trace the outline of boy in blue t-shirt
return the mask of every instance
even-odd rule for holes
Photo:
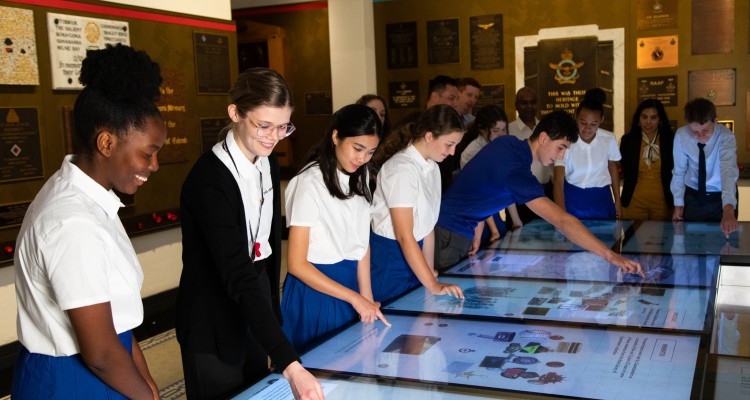
[[[552,224],[574,243],[598,255],[627,273],[637,273],[643,275],[640,264],[617,254],[596,238],[574,217],[567,213],[545,196],[543,189],[531,172],[531,163],[535,158],[545,166],[553,165],[578,138],[578,128],[574,119],[565,111],[555,111],[543,117],[528,140],[522,141],[512,136],[498,138],[487,145],[463,168],[450,187],[442,197],[440,213],[435,232],[436,246],[435,268],[440,269],[452,266],[467,254],[473,254],[478,250],[485,219],[514,203],[525,203],[529,209]]]

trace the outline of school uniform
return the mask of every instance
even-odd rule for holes
[[[289,183],[285,192],[287,221],[289,226],[309,227],[310,231],[307,260],[321,272],[346,288],[359,292],[357,276],[358,263],[367,253],[369,238],[370,204],[363,196],[356,195],[345,200],[332,196],[325,185],[322,172],[317,164],[313,164],[292,179]],[[302,351],[317,339],[353,320],[358,316],[356,310],[347,302],[317,291],[292,274],[287,274],[282,295],[282,312],[286,321],[283,330],[298,351]],[[349,175],[337,170],[336,177],[343,193],[349,193]]]
[[[278,300],[278,283],[280,247],[280,213],[278,169],[273,157],[261,157],[253,164],[243,155],[230,132],[226,139],[201,156],[191,170],[183,184],[180,202],[182,221],[183,269],[178,290],[176,332],[181,348],[187,393],[189,398],[224,397],[266,375],[269,355],[277,370],[282,371],[299,357],[280,327],[281,319]]]
[[[474,230],[478,223],[514,203],[524,204],[534,199],[545,196],[544,190],[532,173],[530,168],[533,158],[529,144],[513,136],[502,136],[488,143],[465,167],[456,177],[452,186],[442,197],[436,231],[435,266],[439,269],[450,267],[466,255],[474,235]]]
[[[12,387],[12,398],[19,399],[125,398],[92,373],[80,357],[80,349],[67,310],[109,302],[112,310],[113,325],[123,347],[132,354],[132,329],[140,325],[143,319],[143,309],[140,294],[143,275],[137,256],[117,214],[122,204],[113,191],[105,189],[75,165],[75,156],[69,155],[64,158],[61,169],[51,176],[29,206],[17,239],[17,250],[14,258],[16,295],[18,307],[18,339],[23,346],[15,362]]]
[[[564,194],[565,198],[566,211],[579,219],[616,219],[616,212],[612,195],[611,180],[608,167],[609,161],[619,161],[621,157],[616,138],[613,133],[599,128],[590,144],[580,140],[571,144],[570,148],[566,151],[563,160],[557,160],[554,166],[563,166],[565,170]]]
[[[394,155],[383,164],[377,178],[377,188],[374,195],[372,222],[372,234],[370,239],[371,257],[371,274],[372,288],[375,301],[385,302],[419,285],[419,281],[408,264],[396,239],[390,212],[391,208],[412,208],[413,234],[421,249],[423,239],[432,232],[437,221],[441,199],[440,173],[436,161],[426,160],[412,144],[407,147]]]

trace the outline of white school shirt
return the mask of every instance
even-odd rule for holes
[[[489,143],[484,137],[480,135],[471,142],[467,146],[461,154],[460,163],[460,168],[463,169],[466,164],[485,146]]]
[[[373,232],[381,236],[395,240],[395,235],[390,213],[390,208],[412,208],[413,218],[413,233],[416,240],[421,240],[433,230],[437,222],[439,214],[441,197],[441,185],[440,172],[437,164],[432,160],[426,160],[412,144],[407,148],[397,153],[384,163],[377,177],[377,188],[374,194],[372,224]]]
[[[586,143],[581,139],[571,144],[570,148],[566,151],[563,160],[557,160],[554,166],[565,166],[565,180],[570,184],[583,189],[607,186],[611,184],[611,178],[608,167],[608,161],[619,161],[621,157],[616,138],[612,132],[599,128],[591,143]]]
[[[16,243],[15,266],[15,283],[18,308],[17,331],[19,340],[30,352],[52,356],[67,356],[81,353],[66,310],[110,302],[114,327],[118,334],[139,326],[143,320],[143,309],[140,295],[143,273],[135,252],[117,213],[122,204],[114,192],[105,189],[73,164],[75,156],[69,155],[64,158],[61,169],[50,177],[28,208]]]
[[[552,168],[548,166],[544,166],[540,161],[534,159],[531,165],[531,172],[537,179],[540,184],[545,184],[551,181],[552,177]],[[508,134],[527,141],[534,131],[530,128],[521,120],[517,119],[508,125]],[[535,126],[539,123],[539,119],[535,119]]]
[[[312,263],[331,264],[344,260],[362,260],[369,246],[370,222],[370,203],[362,196],[357,195],[345,200],[332,196],[325,185],[322,173],[318,165],[313,165],[291,179],[285,191],[287,220],[289,226],[302,226],[310,228],[307,260]],[[337,170],[337,175],[339,186],[344,194],[349,194],[349,175]]]
[[[270,165],[267,157],[258,157],[255,163],[250,162],[237,145],[231,130],[226,136],[226,140],[218,143],[212,148],[213,152],[227,167],[235,179],[240,189],[245,214],[247,234],[249,246],[248,253],[251,257],[254,250],[253,236],[256,242],[260,244],[260,256],[256,256],[254,260],[263,260],[271,255],[272,251],[269,239],[273,215],[273,183],[271,178]],[[260,191],[261,179],[263,187],[263,196]],[[224,148],[225,141],[228,152]]]

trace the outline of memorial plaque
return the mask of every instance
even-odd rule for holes
[[[678,66],[678,36],[676,35],[656,37],[640,38],[636,39],[637,49],[637,69],[643,69],[673,67]]]
[[[428,64],[447,64],[460,62],[459,31],[459,20],[457,19],[451,19],[427,21],[427,36]]]
[[[387,65],[389,69],[418,67],[417,22],[404,22],[402,23],[386,24]]]
[[[22,202],[24,203],[19,203],[4,205],[0,205],[0,229],[12,228],[21,226],[25,215],[28,208],[31,203],[29,202]]]
[[[305,109],[307,115],[333,115],[332,92],[310,92],[305,94]]]
[[[503,31],[502,14],[494,14],[492,15],[474,16],[470,18],[470,31],[471,69],[476,70],[502,68],[504,63],[503,56]]]
[[[394,109],[399,108],[419,108],[419,81],[401,81],[399,82],[389,82],[389,107]]]
[[[677,28],[678,12],[678,0],[639,0],[637,8],[637,30],[648,30],[672,28]]]
[[[43,167],[39,127],[38,108],[0,108],[0,183],[18,180],[43,178]]]
[[[121,43],[125,45],[130,45],[129,30],[128,22],[108,20],[53,13],[47,13],[47,19],[53,89],[79,89],[83,87],[78,80],[82,62],[86,55],[87,50],[103,49],[108,44]]]
[[[205,152],[212,148],[218,141],[218,136],[222,129],[228,125],[231,121],[228,117],[222,117],[218,118],[200,118],[201,148],[201,152]]]
[[[160,99],[157,105],[166,124],[168,133],[164,145],[158,153],[158,159],[161,164],[167,164],[188,161],[188,155],[189,137],[187,130],[187,97],[185,80],[183,71],[167,68],[161,70],[163,81],[160,87]]]
[[[597,37],[581,37],[583,38],[541,40],[538,44],[538,54],[539,86],[538,90],[540,114],[543,116],[557,110],[562,110],[573,113],[582,99],[587,89],[598,86],[597,81],[597,54],[598,42]]]
[[[700,97],[705,98],[711,101],[717,106],[734,106],[736,103],[736,69],[719,69],[715,70],[688,71],[688,100]]]
[[[0,60],[0,85],[39,85],[39,80],[37,57],[37,48],[35,40],[33,11],[24,9],[8,7],[0,7],[0,37],[3,41],[3,51]]]
[[[505,101],[504,84],[494,84],[490,85],[482,85],[479,97],[473,109],[475,115],[478,110],[487,105],[495,105],[504,110],[505,108]]]
[[[701,54],[711,54],[732,53],[734,46],[735,0],[692,0],[692,35],[691,39],[692,47],[692,54],[696,55]]]
[[[219,35],[197,32],[193,32],[194,46],[194,50],[196,61],[196,68],[197,90],[198,94],[226,94],[231,87],[229,61],[229,37],[225,35]]]
[[[647,99],[657,99],[665,106],[677,106],[678,104],[677,96],[678,92],[677,83],[678,82],[677,75],[672,75],[670,76],[644,77],[638,79],[638,101],[639,103]]]

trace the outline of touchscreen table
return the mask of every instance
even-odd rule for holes
[[[623,246],[623,252],[657,253],[688,254],[737,255],[750,255],[750,222],[739,222],[739,229],[726,238],[720,228],[719,222],[688,222],[674,223],[670,221],[642,221],[634,234]]]
[[[501,249],[536,250],[581,251],[584,250],[570,241],[550,223],[540,219],[530,221],[521,228],[506,234],[503,239],[490,246]],[[623,237],[625,231],[632,225],[633,221],[621,220],[580,220],[595,236],[610,248]]]
[[[593,253],[587,252],[528,251],[485,249],[446,270],[446,275],[459,275],[526,278],[577,281],[619,282],[702,287],[713,286],[718,269],[719,256],[693,255],[647,254],[622,254],[626,257],[640,262],[646,278],[633,274],[624,274],[619,269]]]
[[[354,324],[303,355],[303,364],[312,370],[341,371],[349,373],[517,391],[550,395],[605,399],[649,399],[668,400],[689,398],[692,390],[700,336],[588,328],[464,320],[427,314],[420,316],[387,314],[392,326],[387,328],[382,324]]]
[[[607,325],[695,331],[703,332],[710,293],[710,288],[670,287],[627,283],[567,282],[547,280],[489,279],[462,277],[442,277],[441,283],[459,285],[462,289],[466,299],[462,300],[446,295],[434,295],[422,286],[385,306],[386,310],[421,312],[516,319],[541,320]]]

